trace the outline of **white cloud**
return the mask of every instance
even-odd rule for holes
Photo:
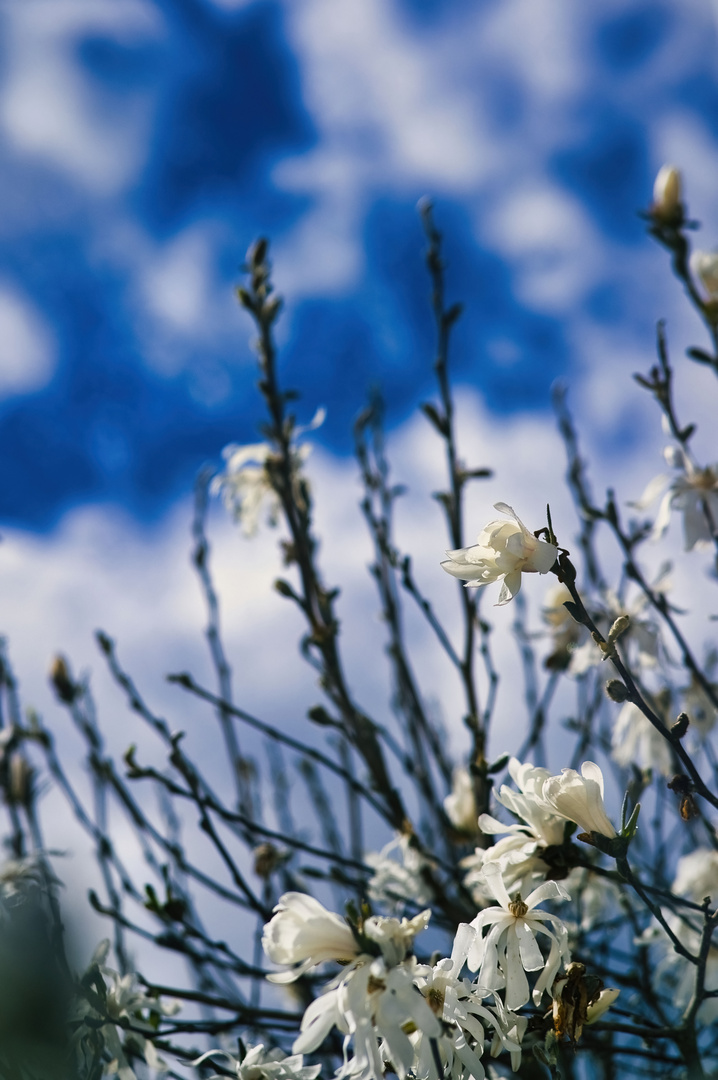
[[[91,91],[73,53],[80,34],[101,33],[123,42],[143,41],[157,35],[160,24],[156,7],[140,0],[30,0],[21,4],[6,5],[3,12],[7,64],[0,93],[0,124],[8,140],[17,153],[38,157],[86,186],[91,192],[102,195],[114,194],[131,180],[144,159],[149,111],[144,95],[131,99],[125,95],[120,109],[113,109],[111,117],[106,115]]]
[[[54,373],[56,358],[56,345],[53,334],[36,308],[12,287],[0,283],[0,396],[27,393],[38,390],[47,384]]]

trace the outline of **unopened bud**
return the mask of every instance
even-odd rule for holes
[[[49,679],[59,699],[66,704],[72,704],[80,692],[79,686],[72,681],[66,659],[59,653],[53,660],[49,674]]]
[[[30,803],[32,792],[33,770],[25,758],[21,754],[17,753],[12,756],[10,761],[7,791],[8,802],[12,804],[26,806]]]
[[[256,847],[253,852],[254,860],[254,870],[257,875],[266,880],[282,863],[286,861],[286,854],[278,849],[271,842],[265,842]]]
[[[630,694],[627,688],[621,680],[613,679],[606,684],[605,689],[608,696],[611,700],[617,703],[624,703]]]
[[[689,717],[685,712],[681,712],[676,721],[671,728],[671,735],[677,739],[682,739],[688,730],[689,722]]]
[[[630,617],[624,614],[617,617],[612,626],[609,632],[608,638],[608,642],[612,644],[628,629],[630,622]]]
[[[654,184],[652,212],[654,216],[665,221],[680,220],[682,213],[682,188],[681,173],[674,165],[664,164],[659,170]]]
[[[718,299],[718,252],[709,252],[696,250],[691,257],[691,268],[700,279],[703,286],[707,293],[710,300]]]

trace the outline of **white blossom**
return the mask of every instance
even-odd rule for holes
[[[444,800],[443,805],[448,818],[456,829],[462,833],[473,834],[478,833],[478,814],[475,797],[474,787],[470,773],[466,768],[460,767],[453,770],[452,785],[452,791]]]
[[[245,536],[253,536],[258,530],[262,506],[266,506],[267,523],[276,525],[280,514],[281,504],[272,480],[271,467],[276,459],[275,452],[269,444],[265,442],[245,445],[230,444],[221,451],[225,462],[224,471],[213,478],[209,491],[215,495],[221,495],[227,509],[240,524]],[[295,499],[301,502],[303,498],[300,481],[301,469],[310,452],[310,446],[306,444],[300,446],[294,443],[290,451],[290,462]],[[325,410],[319,409],[309,425],[297,425],[293,432],[295,440],[308,431],[318,428],[324,422]]]
[[[602,772],[597,764],[587,761],[582,764],[580,775],[576,770],[564,768],[560,775],[551,776],[541,782],[538,796],[543,805],[559,816],[580,826],[587,833],[596,833],[611,838],[617,835],[614,827],[607,816],[603,801],[604,786]]]
[[[480,1080],[486,1075],[481,1061],[487,1028],[498,1043],[498,1053],[504,1048],[511,1053],[517,1067],[520,1062],[522,1029],[517,1029],[517,1018],[506,1010],[498,996],[476,988],[468,979],[459,977],[467,949],[473,939],[474,930],[465,923],[458,927],[451,958],[442,959],[432,967],[417,968],[418,984],[429,1005],[442,1022],[443,1030],[438,1042],[439,1055],[451,1080]],[[439,1080],[431,1041],[421,1029],[412,1036],[416,1058],[413,1072],[419,1080]],[[493,1000],[493,1008],[485,1000],[489,995]]]
[[[291,892],[282,896],[274,910],[275,914],[265,926],[262,940],[263,948],[273,962],[287,966],[290,970],[269,975],[270,981],[281,983],[294,981],[311,968],[327,960],[348,961],[357,956],[360,950],[353,932],[345,920],[327,910],[314,898],[303,893]]]
[[[682,449],[668,446],[664,451],[664,456],[668,464],[679,472],[673,478],[662,473],[651,480],[640,498],[631,504],[638,509],[645,509],[663,492],[663,496],[652,532],[653,540],[660,539],[668,527],[672,510],[676,509],[683,514],[684,547],[686,551],[709,546],[712,542],[711,520],[714,527],[718,526],[718,464],[702,468],[696,466]]]
[[[604,988],[600,992],[597,1000],[587,1007],[586,1018],[586,1025],[591,1025],[600,1019],[616,1000],[620,994],[620,989],[612,988]]]
[[[402,919],[373,916],[364,921],[363,932],[366,937],[378,945],[388,966],[393,966],[403,961],[412,947],[415,936],[426,928],[431,918],[431,909],[426,909],[410,919]]]
[[[718,251],[709,252],[695,249],[691,257],[691,269],[700,279],[710,300],[718,299]]]
[[[681,209],[682,191],[681,173],[676,167],[670,164],[664,164],[659,170],[654,183],[652,213],[656,216],[663,219],[669,219],[676,216]]]
[[[415,983],[417,965],[414,956],[393,967],[388,967],[380,956],[370,962],[354,966],[343,972],[330,984],[325,993],[310,1003],[303,1017],[300,1034],[293,1046],[294,1054],[314,1051],[324,1040],[334,1025],[345,1034],[345,1061],[336,1078],[352,1077],[358,1080],[381,1080],[385,1071],[385,1062],[389,1062],[402,1080],[413,1066],[414,1049],[406,1029],[421,1029],[430,1038],[438,1038],[442,1031],[439,1021]],[[349,1044],[353,1044],[354,1057],[348,1058]]]
[[[453,576],[466,581],[468,587],[479,587],[492,582],[502,580],[497,606],[501,606],[509,602],[520,590],[522,572],[548,573],[559,554],[556,546],[536,538],[519,519],[512,508],[503,502],[495,503],[495,508],[510,517],[512,521],[498,520],[490,522],[479,535],[475,546],[446,552],[450,559],[441,563],[444,570]]]
[[[565,889],[556,881],[547,881],[531,892],[525,900],[518,896],[512,901],[504,885],[499,868],[489,864],[484,871],[489,887],[500,906],[485,908],[470,924],[477,934],[468,949],[467,964],[471,970],[479,970],[477,986],[491,991],[505,988],[505,1005],[510,1012],[520,1008],[532,998],[538,1006],[544,993],[550,987],[562,961],[567,962],[570,958],[567,929],[558,917],[544,911],[536,910],[537,905],[549,899],[571,899]],[[549,957],[544,959],[536,939],[536,933],[547,937],[550,942]],[[525,972],[542,971],[531,993]],[[482,936],[485,928],[489,928],[488,935]]]
[[[591,606],[592,620],[606,633],[619,617],[628,616],[629,624],[621,642],[627,645],[633,665],[643,668],[654,668],[658,665],[661,642],[658,624],[649,616],[643,615],[649,602],[644,592],[637,592],[631,601],[622,601],[612,589],[606,589],[603,595],[603,604]],[[593,667],[600,666],[605,659],[605,654],[591,637],[573,651],[568,668],[569,675],[580,676]],[[651,587],[654,594],[666,595],[670,587],[671,563],[664,563]]]
[[[263,1044],[258,1044],[247,1051],[244,1057],[240,1059],[224,1050],[209,1050],[191,1063],[195,1067],[215,1057],[223,1058],[238,1080],[316,1080],[321,1070],[321,1065],[303,1066],[303,1055],[297,1054],[288,1056],[278,1049],[266,1051]],[[220,1080],[220,1075],[216,1074],[208,1080]]]
[[[400,909],[408,902],[418,905],[429,905],[434,901],[432,886],[426,881],[425,872],[430,865],[424,855],[411,844],[410,839],[406,834],[398,833],[379,853],[369,852],[364,855],[364,862],[375,870],[368,883],[368,896],[372,902],[386,905],[395,909]],[[397,855],[398,859],[389,856]]]
[[[673,770],[673,759],[669,742],[636,705],[628,701],[623,704],[614,724],[611,741],[611,754],[615,762],[623,767],[635,765],[642,769],[652,769],[667,777]]]
[[[477,848],[474,854],[461,861],[468,871],[465,883],[475,896],[486,896],[486,882],[482,870],[490,863],[497,863],[502,873],[504,884],[508,890],[519,888],[523,893],[547,877],[549,867],[540,856],[544,847],[562,844],[565,828],[565,819],[557,815],[539,801],[538,796],[542,783],[551,776],[548,770],[521,763],[515,758],[511,758],[508,766],[510,775],[518,787],[518,792],[503,784],[495,798],[521,821],[507,825],[487,814],[482,814],[479,821],[482,832],[490,835],[507,833],[510,834],[487,849]]]

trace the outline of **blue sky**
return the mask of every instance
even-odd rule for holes
[[[247,245],[261,232],[272,237],[278,286],[289,302],[280,332],[286,381],[300,388],[307,419],[319,403],[329,408],[320,440],[335,453],[350,452],[349,424],[372,384],[383,387],[395,426],[431,391],[431,333],[416,200],[430,194],[447,238],[450,289],[467,304],[456,342],[455,371],[496,415],[547,410],[552,380],[585,381],[598,340],[611,351],[650,351],[655,319],[667,313],[668,275],[661,255],[652,250],[636,211],[648,203],[655,171],[666,158],[682,158],[697,213],[710,223],[718,149],[718,84],[715,12],[708,0],[610,0],[595,6],[552,0],[29,0],[0,7],[0,188],[4,206],[0,272],[0,452],[7,464],[0,490],[0,521],[32,530],[46,531],[76,504],[114,503],[141,522],[156,519],[190,488],[195,470],[230,441],[253,441],[259,416],[249,328],[231,295]],[[614,417],[615,439],[629,437],[628,410]]]

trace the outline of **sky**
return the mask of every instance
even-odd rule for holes
[[[469,532],[477,533],[503,499],[536,529],[549,499],[568,538],[576,528],[562,483],[565,465],[550,406],[552,384],[564,381],[600,486],[617,480],[622,498],[635,498],[662,465],[659,417],[630,376],[653,363],[656,320],[666,317],[672,356],[706,341],[638,213],[650,204],[654,175],[666,160],[680,166],[703,248],[718,244],[718,15],[710,0],[349,0],[0,0],[0,456],[0,569],[1,621],[27,702],[56,715],[45,672],[57,649],[91,677],[116,753],[128,745],[123,705],[103,671],[91,634],[100,625],[117,640],[128,666],[178,728],[199,721],[200,714],[163,681],[164,672],[191,668],[206,683],[212,678],[202,637],[204,608],[188,564],[192,484],[201,465],[219,466],[225,444],[255,442],[261,417],[250,325],[234,299],[246,250],[257,236],[266,234],[285,308],[278,330],[283,381],[300,391],[299,420],[328,409],[309,462],[328,581],[340,581],[351,676],[367,707],[385,708],[386,682],[365,675],[376,636],[376,602],[364,580],[370,549],[361,531],[350,425],[373,386],[383,390],[396,475],[412,489],[398,524],[435,604],[445,603],[438,563],[446,544],[431,493],[441,482],[437,445],[415,407],[433,396],[433,337],[417,200],[429,196],[445,238],[449,298],[465,302],[452,351],[462,442],[469,464],[494,466],[497,478],[470,493]],[[300,628],[270,584],[280,570],[273,533],[243,541],[218,504],[211,513],[213,550],[238,701],[272,719],[292,720],[298,696],[314,705],[318,691],[293,655]],[[706,462],[715,460],[713,374],[682,360],[678,398],[699,422],[696,446]],[[417,635],[416,646],[430,694],[443,699],[450,726],[460,707],[428,645]],[[703,582],[706,565],[679,578],[687,588]]]
[[[245,251],[256,235],[270,236],[278,286],[288,305],[281,331],[285,377],[302,392],[308,419],[320,403],[329,411],[320,441],[339,455],[351,450],[350,422],[375,384],[387,395],[390,425],[400,424],[431,389],[431,326],[416,200],[429,195],[446,238],[450,289],[467,304],[457,335],[454,370],[498,414],[547,412],[552,380],[587,378],[597,340],[623,353],[647,348],[669,284],[663,259],[650,246],[637,211],[649,203],[653,177],[666,157],[685,165],[692,209],[711,224],[718,115],[715,14],[708,0],[659,0],[577,5],[569,0],[79,0],[9,0],[0,6],[0,186],[4,206],[0,285],[0,453],[11,464],[0,490],[0,521],[38,532],[52,530],[71,507],[109,501],[140,521],[157,520],[191,485],[195,470],[230,441],[253,441],[259,419],[249,327],[233,298]],[[616,429],[627,439],[625,414]]]

